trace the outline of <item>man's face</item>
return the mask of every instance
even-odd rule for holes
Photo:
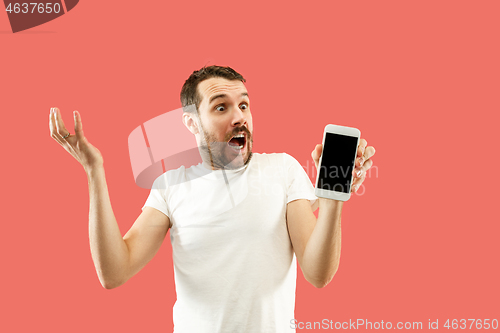
[[[199,140],[204,158],[209,158],[212,166],[217,169],[222,168],[231,169],[238,168],[248,163],[252,155],[253,129],[249,98],[246,88],[240,80],[229,80],[222,78],[210,78],[199,83],[197,88],[199,94],[202,98],[198,109],[202,130]]]

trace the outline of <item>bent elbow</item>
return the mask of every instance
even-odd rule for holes
[[[110,290],[116,288],[116,286],[108,283],[101,283],[102,287],[107,290]]]
[[[318,289],[326,287],[330,281],[329,279],[328,281],[326,280],[308,279],[306,279],[308,282],[316,288],[318,288]]]
[[[312,283],[314,287],[320,289],[326,287],[329,283],[331,281],[323,281],[321,282],[322,281],[318,282]]]
[[[114,289],[122,285],[124,282],[111,281],[107,280],[100,279],[100,282],[103,288],[109,290]]]
[[[326,287],[333,279],[336,273],[336,269],[335,272],[331,275],[326,278],[322,279],[314,280],[308,280],[314,287],[319,289],[322,288]]]

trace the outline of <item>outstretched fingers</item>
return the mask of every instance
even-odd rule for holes
[[[56,129],[56,131],[59,135],[61,140],[66,140],[69,136],[68,134],[70,133],[66,128],[60,114],[60,110],[57,108],[52,108],[52,110],[54,114],[54,118]]]
[[[51,137],[55,139],[58,143],[63,144],[63,140],[62,136],[59,132],[59,127],[58,129],[57,121],[54,108],[51,108],[49,116],[49,125],[51,136]]]
[[[73,145],[76,141],[74,134],[73,136],[69,135],[70,133],[66,128],[63,122],[58,108],[51,108],[49,118],[49,125],[52,138],[60,144],[63,148],[69,152],[74,155],[75,151]]]

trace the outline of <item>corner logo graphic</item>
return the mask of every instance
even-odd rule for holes
[[[64,0],[56,1],[52,0],[51,2],[45,1],[29,2],[4,0],[5,7],[13,33],[14,33],[38,26],[55,19],[65,14],[75,7],[78,4],[79,0]]]

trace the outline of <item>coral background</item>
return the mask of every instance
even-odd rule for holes
[[[341,266],[333,281],[325,289],[316,289],[305,281],[300,271],[297,283],[296,320],[303,322],[327,319],[340,322],[354,320],[405,322],[439,320],[440,330],[446,319],[500,319],[498,300],[500,296],[498,186],[499,154],[496,145],[500,106],[500,26],[498,1],[417,1],[382,0],[299,2],[179,1],[133,2],[84,0],[66,15],[38,27],[13,34],[5,12],[0,12],[0,108],[2,116],[2,211],[0,332],[171,332],[175,294],[169,234],[155,258],[138,274],[118,289],[104,290],[98,280],[90,254],[88,235],[88,190],[84,169],[50,137],[48,123],[49,107],[59,106],[69,129],[74,134],[71,111],[80,110],[87,139],[102,151],[113,208],[123,236],[131,226],[150,192],[134,184],[126,142],[130,132],[145,121],[180,107],[179,94],[184,81],[192,71],[211,64],[228,65],[246,76],[255,128],[255,152],[288,152],[315,178],[310,154],[327,123],[356,127],[376,150],[373,168],[360,193],[344,205]]]

